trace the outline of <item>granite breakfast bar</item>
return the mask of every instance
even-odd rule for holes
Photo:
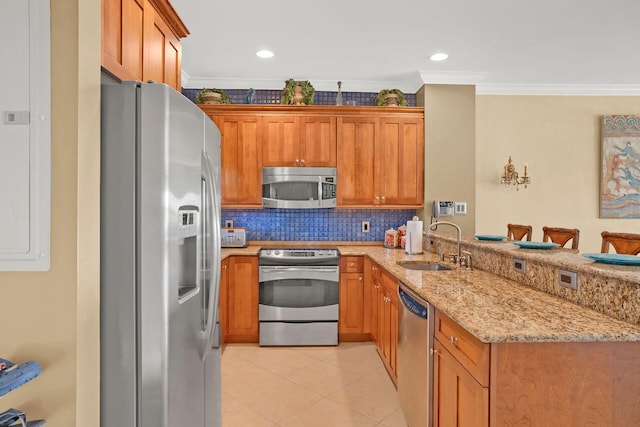
[[[466,238],[461,248],[471,252],[475,267],[471,270],[454,266],[452,270],[418,271],[404,268],[397,262],[418,261],[446,263],[435,253],[428,252],[418,255],[406,255],[403,250],[378,247],[340,247],[341,255],[365,254],[396,277],[399,281],[436,307],[434,358],[434,425],[485,425],[632,426],[640,419],[640,326],[570,301],[574,295],[552,295],[548,290],[564,292],[548,282],[555,282],[557,267],[579,272],[587,286],[609,280],[615,285],[622,283],[632,289],[640,276],[640,268],[612,269],[606,266],[595,265],[571,251],[522,251],[509,243],[488,245]],[[455,238],[432,236],[426,246],[446,255],[455,248]],[[532,268],[531,275],[510,276],[513,256],[525,259]],[[608,300],[634,308],[636,301],[626,301],[634,293],[620,289],[608,292],[618,297]],[[503,275],[481,270],[479,266]],[[521,283],[511,277],[522,278]]]

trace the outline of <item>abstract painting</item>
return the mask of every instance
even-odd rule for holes
[[[640,218],[640,116],[634,115],[604,115],[602,126],[602,162],[600,200],[600,218]]]

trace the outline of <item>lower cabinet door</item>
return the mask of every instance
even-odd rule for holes
[[[229,258],[228,271],[228,326],[228,342],[246,342],[257,343],[259,338],[258,300],[258,256],[233,256]]]
[[[470,373],[440,344],[438,340],[434,340],[434,427],[488,427],[489,421],[489,390],[476,381]]]

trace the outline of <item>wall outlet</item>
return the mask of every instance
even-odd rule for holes
[[[370,231],[370,222],[368,221],[362,221],[361,225],[361,229],[363,233],[369,233]]]
[[[225,220],[225,228],[233,228],[233,220]]]
[[[526,273],[526,260],[517,258],[513,258],[513,262],[514,268],[515,271],[521,273]]]
[[[578,281],[577,272],[567,271],[569,270],[558,269],[558,283],[562,286],[570,288],[576,290],[578,289]]]

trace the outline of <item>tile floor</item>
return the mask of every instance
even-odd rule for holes
[[[346,427],[355,426],[406,427],[395,389],[372,343],[342,343],[336,347],[261,347],[249,344],[230,344],[225,346],[222,355],[222,427]]]

